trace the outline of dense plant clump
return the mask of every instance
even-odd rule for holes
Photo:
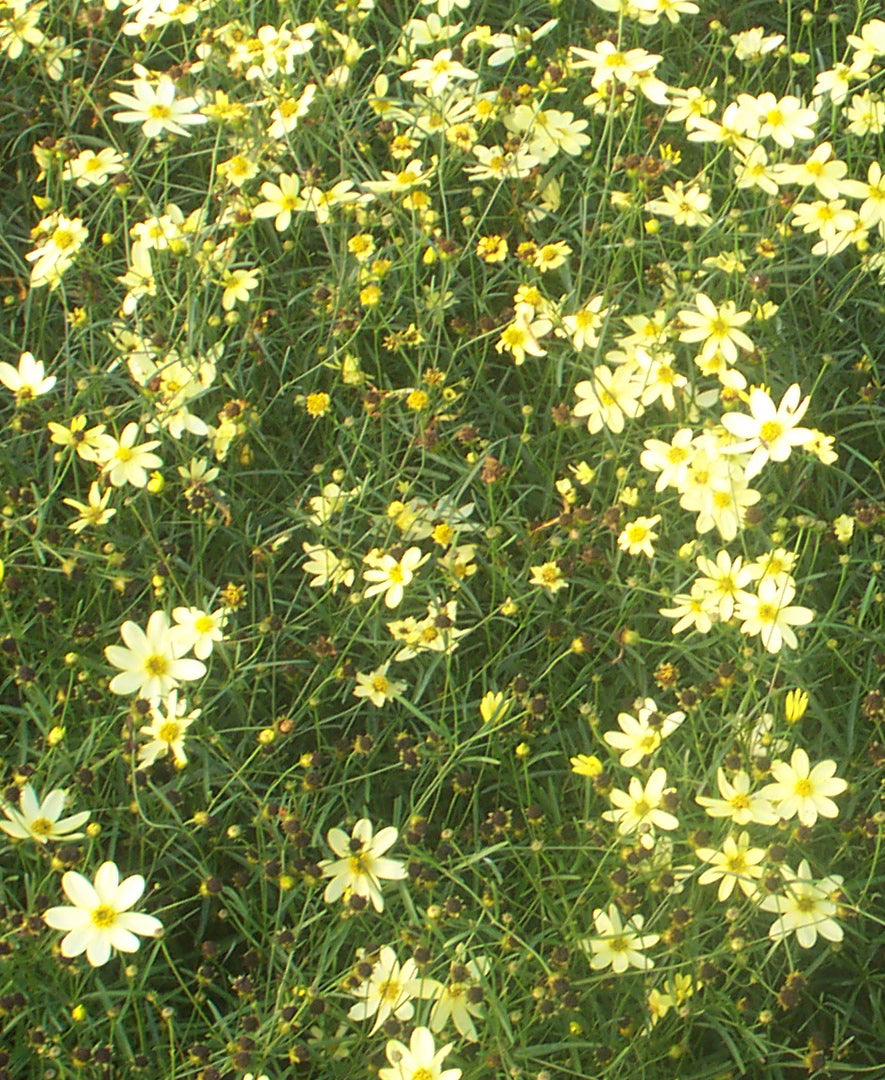
[[[0,9],[2,211],[0,661],[0,1080],[153,1076],[169,1080],[595,1078],[867,1075],[885,1060],[882,881],[885,628],[882,370],[885,263],[885,23],[868,4],[711,6],[706,0],[594,0],[585,4],[483,0],[130,0],[15,0]]]

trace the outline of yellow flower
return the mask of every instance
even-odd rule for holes
[[[806,712],[809,702],[808,694],[803,690],[799,689],[789,690],[786,696],[784,704],[785,719],[790,724],[794,724],[800,721]]]
[[[305,407],[308,415],[314,418],[319,418],[323,417],[328,413],[331,402],[330,396],[326,392],[309,393],[305,400]]]
[[[600,775],[603,770],[602,762],[594,755],[587,755],[581,754],[569,759],[572,767],[572,771],[578,775],[594,778]]]

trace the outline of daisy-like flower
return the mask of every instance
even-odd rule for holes
[[[597,434],[604,426],[617,435],[624,430],[625,418],[635,418],[645,412],[640,400],[645,384],[639,381],[626,364],[614,370],[602,364],[594,370],[592,379],[578,382],[575,387],[575,393],[580,400],[573,410],[575,417],[587,417],[587,429],[590,434]]]
[[[70,498],[64,498],[62,502],[77,511],[79,517],[67,525],[69,529],[78,534],[88,527],[99,527],[107,523],[116,513],[116,509],[108,506],[111,493],[110,487],[101,493],[98,483],[93,480],[89,490],[86,504]]]
[[[772,763],[771,772],[776,781],[765,786],[760,794],[771,801],[778,816],[786,821],[797,815],[801,825],[812,826],[818,817],[835,818],[838,814],[838,807],[831,797],[843,793],[847,788],[847,782],[835,775],[837,764],[831,760],[821,761],[812,767],[805,749],[795,748],[789,763],[779,760]]]
[[[222,300],[222,308],[226,311],[232,311],[237,302],[249,302],[251,291],[258,287],[260,279],[255,271],[240,269],[226,272],[218,283],[223,287]]]
[[[698,185],[692,185],[685,189],[683,181],[676,181],[673,187],[665,185],[662,190],[662,197],[651,201],[645,204],[645,209],[656,215],[671,218],[676,225],[685,225],[691,227],[706,227],[712,223],[712,217],[706,212],[712,202],[709,193],[702,191]]]
[[[38,239],[38,246],[24,257],[32,264],[30,281],[33,288],[49,285],[50,291],[57,286],[63,273],[69,267],[88,236],[89,231],[80,218],[70,219],[56,212],[41,221],[32,232]]]
[[[125,167],[125,159],[118,151],[110,147],[104,147],[97,153],[89,148],[80,152],[77,157],[67,162],[62,173],[63,179],[73,180],[77,188],[85,188],[92,184],[98,186],[105,183],[110,176],[120,172]]]
[[[722,417],[722,426],[739,441],[720,449],[725,454],[752,453],[744,473],[748,481],[758,474],[768,460],[779,462],[788,458],[794,446],[807,444],[814,436],[809,429],[797,426],[808,408],[810,397],[801,398],[801,390],[798,384],[792,384],[784,394],[777,407],[767,392],[762,387],[752,387],[748,400],[750,415],[729,412]]]
[[[208,118],[199,112],[200,102],[194,97],[176,98],[176,86],[170,77],[162,76],[155,84],[143,79],[135,81],[132,85],[132,93],[110,92],[110,99],[125,108],[115,114],[115,119],[125,123],[141,123],[143,135],[149,138],[155,138],[166,132],[185,136],[189,134],[187,127],[206,123]]]
[[[744,832],[736,839],[732,836],[726,837],[721,850],[705,848],[697,848],[695,854],[700,861],[710,864],[710,868],[703,872],[698,879],[700,885],[712,884],[719,881],[718,898],[722,902],[730,897],[736,884],[747,897],[753,898],[757,891],[757,881],[762,877],[763,871],[761,864],[767,855],[763,848],[749,848],[749,834]]]
[[[649,970],[654,967],[654,962],[643,954],[644,950],[657,943],[659,939],[659,934],[641,934],[644,918],[639,914],[634,914],[626,923],[622,925],[620,912],[615,904],[610,904],[607,912],[602,909],[594,910],[594,924],[598,936],[583,942],[581,946],[591,952],[590,966],[594,970],[602,970],[610,966],[616,974],[622,974],[631,966],[643,970]]]
[[[561,567],[554,561],[550,561],[530,568],[531,573],[530,584],[539,586],[552,594],[568,586],[568,581],[563,575]]]
[[[735,303],[728,301],[717,307],[705,293],[698,293],[694,301],[698,311],[684,310],[679,311],[679,319],[687,328],[680,333],[679,340],[686,342],[703,342],[701,356],[705,359],[720,351],[728,363],[733,364],[738,360],[738,347],[752,353],[754,347],[753,342],[740,328],[753,318],[749,311],[737,312]]]
[[[631,555],[644,555],[650,559],[654,554],[653,543],[658,537],[657,533],[653,531],[653,527],[661,520],[661,515],[655,515],[651,517],[641,516],[626,524],[618,539],[618,547]]]
[[[305,201],[300,195],[300,177],[296,174],[282,174],[278,175],[278,183],[265,182],[261,185],[260,192],[265,201],[256,205],[252,211],[253,218],[274,218],[274,227],[280,233],[288,228],[291,221],[292,213],[305,210]]]
[[[92,883],[79,873],[68,871],[62,876],[62,888],[73,906],[52,907],[43,914],[44,921],[53,929],[67,931],[60,945],[62,957],[77,957],[85,951],[88,962],[94,967],[102,966],[109,960],[113,949],[130,954],[140,946],[136,935],[157,937],[163,931],[160,919],[128,910],[141,898],[145,888],[145,879],[140,875],[132,875],[121,881],[116,864],[108,860],[100,866]]]
[[[752,581],[752,573],[742,565],[742,556],[737,556],[733,561],[726,551],[720,550],[717,554],[715,561],[705,556],[699,556],[696,561],[698,568],[704,576],[695,583],[706,594],[711,606],[721,620],[728,621],[734,613],[735,602],[744,594],[744,587]]]
[[[717,782],[721,799],[716,799],[701,795],[695,796],[695,801],[704,808],[708,815],[715,818],[729,817],[735,825],[743,826],[752,823],[769,826],[777,824],[779,817],[768,798],[761,792],[754,794],[750,792],[750,776],[742,770],[735,773],[731,782],[727,778],[724,770],[720,767],[717,771]]]
[[[800,606],[789,606],[795,595],[795,586],[789,582],[779,582],[766,577],[758,582],[756,596],[743,592],[738,595],[735,615],[742,623],[740,628],[741,632],[750,636],[759,635],[764,648],[770,652],[778,652],[784,644],[794,649],[798,646],[798,640],[791,626],[808,624],[814,616],[813,610]]]
[[[30,352],[23,352],[20,356],[17,369],[7,362],[0,362],[0,382],[15,394],[16,404],[22,404],[28,402],[52,389],[57,381],[55,376],[46,376],[43,361],[37,361]]]
[[[100,456],[101,443],[98,438],[105,433],[105,425],[101,424],[87,429],[87,417],[81,414],[72,418],[67,427],[51,421],[47,424],[50,434],[51,442],[56,445],[73,448],[81,459],[87,461],[97,461]]]
[[[490,967],[488,958],[478,957],[465,962],[460,958],[451,964],[449,981],[445,983],[432,982],[432,991],[426,994],[434,998],[434,1003],[430,1016],[429,1024],[433,1033],[442,1030],[450,1019],[461,1036],[473,1042],[478,1040],[474,1019],[483,1019],[484,1007],[482,1000],[482,982]],[[463,953],[463,949],[459,948],[459,954]]]
[[[680,711],[674,712],[666,716],[658,712],[655,702],[648,697],[633,704],[637,711],[636,717],[623,711],[618,715],[617,721],[621,730],[604,732],[603,739],[608,745],[622,752],[619,761],[623,767],[632,768],[638,765],[656,751],[664,738],[676,730],[685,718],[685,713]]]
[[[151,614],[145,631],[132,621],[125,621],[119,631],[127,648],[114,645],[105,647],[105,655],[109,663],[121,670],[109,683],[110,692],[124,695],[135,694],[153,701],[167,697],[181,682],[200,679],[206,672],[206,666],[199,660],[182,658],[181,640],[171,628],[168,616],[163,611],[156,611]]]
[[[397,829],[389,825],[374,835],[372,823],[367,819],[360,819],[354,826],[350,836],[337,827],[328,831],[327,840],[334,853],[340,857],[336,860],[324,860],[319,863],[324,877],[331,878],[324,892],[324,901],[331,904],[347,893],[369,899],[376,911],[380,913],[384,907],[380,879],[401,880],[407,876],[406,867],[402,862],[383,856],[399,838]]]
[[[176,624],[172,632],[178,637],[178,646],[181,655],[192,650],[195,656],[200,660],[206,660],[212,652],[214,644],[223,640],[224,636],[223,632],[228,618],[225,608],[220,608],[210,614],[195,607],[177,607],[172,610],[172,617]]]
[[[197,709],[187,712],[187,701],[183,698],[179,699],[177,691],[173,689],[164,702],[162,711],[156,703],[152,704],[150,711],[151,723],[140,728],[140,734],[148,737],[150,741],[138,749],[139,770],[147,768],[159,758],[170,755],[176,768],[183,768],[187,763],[187,758],[184,748],[186,733],[191,724],[200,716],[201,710]]]
[[[810,948],[815,944],[818,934],[828,941],[837,942],[843,940],[843,930],[833,918],[839,908],[833,896],[839,893],[844,879],[840,876],[833,875],[818,881],[814,880],[807,859],[799,864],[798,872],[794,872],[788,867],[782,867],[782,873],[786,881],[784,896],[770,895],[760,900],[759,907],[764,911],[776,913],[778,917],[768,930],[771,941],[781,941],[794,932],[800,948]]]
[[[412,546],[406,550],[399,560],[389,554],[379,555],[372,553],[363,558],[370,568],[363,572],[363,579],[370,584],[363,592],[366,599],[383,593],[385,605],[390,609],[397,607],[403,599],[405,587],[412,581],[415,571],[430,557],[423,554],[418,546]]]
[[[644,788],[637,777],[631,777],[627,792],[614,788],[608,796],[616,808],[602,813],[602,818],[617,824],[619,835],[626,835],[636,831],[640,832],[640,841],[645,847],[653,842],[653,831],[655,827],[666,831],[676,829],[679,823],[677,818],[664,808],[665,790],[667,781],[666,770],[660,766],[651,773]]]
[[[407,685],[404,681],[388,678],[387,673],[390,665],[389,661],[368,673],[357,672],[355,676],[357,684],[353,691],[353,696],[369,700],[372,705],[380,708],[387,702],[401,695],[405,690]]]
[[[26,784],[21,790],[19,801],[20,810],[16,810],[4,803],[0,807],[8,820],[0,822],[0,829],[14,839],[32,839],[44,845],[50,840],[73,840],[82,838],[83,833],[75,831],[89,819],[90,811],[84,811],[60,819],[66,800],[66,791],[62,789],[53,789],[39,802],[32,785]]]
[[[389,1040],[386,1047],[386,1055],[391,1067],[381,1068],[378,1072],[379,1080],[459,1080],[463,1071],[457,1068],[442,1069],[442,1061],[450,1053],[453,1044],[448,1044],[437,1050],[432,1033],[428,1028],[419,1026],[413,1030],[408,1047],[398,1040]]]
[[[322,545],[310,543],[306,541],[301,544],[307,558],[302,565],[302,570],[313,578],[309,584],[311,588],[329,588],[334,596],[340,584],[349,589],[353,584],[356,574],[349,559],[337,556],[334,552]]]
[[[159,440],[152,440],[136,445],[138,434],[138,425],[133,421],[125,426],[118,439],[108,435],[101,435],[98,451],[98,459],[102,465],[102,474],[106,475],[112,487],[121,487],[127,483],[142,489],[147,484],[149,473],[161,467],[163,463],[161,458],[151,452],[159,444]]]
[[[676,607],[659,609],[659,613],[668,618],[677,619],[672,628],[672,633],[676,634],[687,628],[692,627],[700,633],[708,633],[717,617],[710,607],[706,590],[695,581],[690,594],[678,594],[673,597]]]
[[[363,1020],[376,1016],[370,1034],[374,1034],[392,1016],[401,1021],[408,1021],[414,1014],[413,998],[424,996],[426,982],[420,978],[416,962],[410,958],[400,965],[392,948],[385,946],[380,949],[368,977],[352,992],[360,1000],[348,1010],[348,1019]],[[368,961],[362,960],[360,967],[368,966]],[[358,954],[361,958],[364,954],[361,949]]]
[[[478,79],[478,74],[452,59],[453,51],[449,49],[442,49],[431,59],[420,59],[415,61],[412,68],[400,76],[401,81],[410,82],[417,88],[426,89],[429,95],[438,96],[445,90],[451,80],[472,81]]]

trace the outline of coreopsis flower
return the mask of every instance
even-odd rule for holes
[[[735,302],[727,301],[717,307],[705,293],[698,293],[694,300],[697,311],[683,310],[679,312],[679,319],[686,327],[679,335],[679,340],[692,343],[702,341],[701,356],[705,359],[719,351],[728,363],[734,364],[738,358],[738,347],[749,352],[753,351],[754,343],[740,328],[753,318],[750,311],[737,311]]]
[[[661,515],[655,515],[651,517],[640,516],[633,521],[627,523],[618,538],[618,547],[631,555],[644,555],[650,559],[654,553],[653,543],[659,536],[652,528],[661,520]]]
[[[222,298],[222,308],[226,311],[232,311],[237,302],[249,302],[251,291],[257,288],[260,282],[257,271],[237,269],[226,272],[217,283],[223,287]]]
[[[575,387],[575,393],[580,400],[572,411],[577,418],[587,417],[587,429],[590,434],[597,434],[604,426],[617,435],[624,430],[626,418],[637,418],[645,411],[640,399],[645,387],[643,382],[631,371],[629,365],[621,365],[613,370],[604,364],[594,370],[592,379],[579,381]]]
[[[60,817],[68,795],[64,789],[54,789],[39,801],[31,784],[25,784],[20,793],[19,802],[20,809],[16,810],[4,803],[0,803],[0,808],[8,820],[0,822],[0,829],[14,839],[32,839],[43,845],[50,840],[77,840],[85,834],[75,831],[89,819],[90,811],[84,811],[62,818]]]
[[[298,175],[281,173],[277,178],[278,183],[264,182],[259,189],[265,201],[252,208],[252,216],[257,219],[273,217],[275,229],[280,233],[289,227],[293,213],[305,210],[305,203],[300,194],[300,179]]]
[[[736,884],[746,896],[752,898],[757,892],[757,883],[763,873],[762,863],[767,855],[765,849],[749,847],[749,835],[745,830],[737,839],[731,835],[724,840],[721,850],[706,848],[699,848],[694,852],[699,860],[709,864],[709,868],[700,875],[698,882],[702,885],[719,883],[718,899],[723,902],[730,897]]]
[[[149,768],[157,759],[170,755],[176,768],[182,768],[188,763],[184,747],[187,729],[201,714],[200,708],[187,712],[187,701],[183,698],[179,699],[177,690],[172,690],[163,703],[162,711],[157,703],[152,703],[150,711],[151,723],[140,728],[138,733],[148,737],[150,741],[138,748],[138,769]]]
[[[641,933],[645,917],[636,913],[623,925],[620,912],[615,904],[610,904],[607,912],[600,908],[594,911],[594,925],[598,936],[581,943],[583,947],[591,952],[590,966],[596,971],[611,967],[614,973],[623,974],[630,966],[649,971],[655,963],[642,952],[658,942],[660,935],[652,933]]]
[[[672,627],[672,633],[676,634],[690,627],[695,629],[700,633],[709,633],[713,623],[718,617],[710,605],[708,592],[695,581],[689,594],[677,594],[673,597],[676,607],[658,609],[661,615],[677,620]]]
[[[506,351],[510,354],[515,365],[520,366],[525,362],[526,355],[541,357],[546,356],[546,351],[538,340],[549,333],[553,327],[551,320],[545,317],[536,318],[534,310],[529,304],[517,304],[514,320],[505,327],[495,345],[495,350],[500,354]]]
[[[599,758],[594,755],[580,754],[570,758],[571,770],[577,775],[594,778],[600,775],[603,771],[603,765]]]
[[[88,236],[89,231],[80,218],[70,219],[59,213],[54,213],[41,221],[31,234],[38,238],[38,246],[24,257],[32,263],[30,283],[33,288],[49,285],[50,291],[57,286],[65,270],[69,267]]]
[[[43,361],[37,361],[30,352],[22,352],[20,356],[17,369],[7,362],[0,362],[0,382],[15,394],[16,405],[32,401],[36,397],[48,392],[56,385],[56,376],[46,376]]]
[[[843,793],[847,788],[847,782],[835,775],[837,764],[828,759],[811,766],[808,755],[803,748],[795,748],[788,763],[780,760],[772,762],[771,771],[775,781],[765,786],[760,794],[771,801],[778,816],[786,821],[797,815],[802,825],[811,826],[816,822],[817,817],[834,818],[838,815],[838,807],[831,797]]]
[[[83,503],[71,498],[63,498],[63,503],[76,510],[79,516],[67,525],[69,529],[78,534],[88,527],[99,527],[107,523],[116,513],[116,509],[108,505],[111,494],[110,487],[101,493],[98,483],[93,480],[87,496],[87,502]]]
[[[736,601],[742,597],[745,591],[744,587],[752,581],[752,572],[742,565],[742,556],[736,556],[733,561],[726,551],[720,550],[717,554],[715,561],[705,556],[698,556],[696,563],[703,576],[694,582],[710,603],[710,610],[714,610],[720,620],[727,621],[733,616]]]
[[[660,766],[652,772],[644,787],[637,777],[631,777],[627,792],[614,788],[608,795],[615,808],[604,812],[601,816],[617,825],[619,834],[624,835],[639,831],[640,841],[645,846],[653,842],[653,831],[656,827],[666,831],[676,829],[679,823],[677,818],[664,808],[665,790],[667,781],[666,770]]]
[[[788,458],[794,446],[807,444],[812,439],[812,431],[797,426],[808,408],[810,397],[802,399],[800,386],[794,383],[788,388],[777,407],[763,387],[752,387],[748,400],[750,415],[729,412],[722,417],[722,426],[739,441],[721,449],[723,454],[752,453],[745,471],[745,479],[749,480],[759,473],[768,460],[779,462]]]
[[[805,607],[789,604],[795,595],[796,589],[792,583],[776,581],[768,577],[758,581],[756,596],[742,591],[738,596],[734,615],[741,621],[741,632],[750,636],[759,635],[764,648],[770,652],[778,652],[784,645],[795,649],[799,643],[792,627],[809,624],[815,615],[813,611]]]
[[[439,97],[452,80],[471,82],[478,78],[478,74],[452,59],[453,49],[442,49],[429,59],[419,59],[414,62],[412,68],[400,75],[401,81],[411,83],[417,88],[425,89],[430,96]]]
[[[484,1015],[481,989],[483,980],[491,965],[486,957],[478,957],[464,962],[460,957],[451,964],[449,981],[445,983],[433,982],[432,989],[425,994],[435,1000],[428,1022],[433,1033],[442,1030],[450,1019],[462,1037],[474,1042],[478,1040],[474,1019],[482,1019]]]
[[[645,209],[658,216],[671,218],[676,225],[685,225],[691,227],[706,227],[712,223],[712,218],[707,212],[712,198],[697,185],[690,185],[687,189],[681,181],[676,181],[673,187],[665,185],[662,189],[661,198],[653,200],[645,204]]]
[[[404,1043],[394,1039],[389,1040],[386,1046],[386,1055],[391,1067],[384,1067],[378,1070],[379,1080],[460,1080],[463,1071],[457,1068],[442,1069],[442,1061],[450,1053],[453,1044],[448,1044],[437,1050],[432,1033],[428,1028],[418,1026],[412,1032],[408,1048]]]
[[[178,637],[178,646],[182,654],[192,650],[195,656],[200,660],[206,660],[212,652],[214,644],[223,640],[224,636],[223,632],[228,620],[226,609],[220,608],[210,614],[195,607],[177,607],[172,610],[172,618],[176,624],[172,632]]]
[[[383,856],[399,838],[397,829],[389,825],[375,834],[371,822],[364,818],[356,822],[350,836],[337,827],[328,831],[327,840],[334,853],[340,857],[336,860],[323,860],[319,863],[323,876],[331,879],[324,890],[324,902],[331,903],[348,893],[369,899],[376,911],[380,913],[384,907],[380,880],[401,880],[407,876],[406,867],[402,862]]]
[[[146,880],[140,875],[132,875],[122,880],[115,862],[107,861],[98,868],[93,883],[77,872],[69,871],[62,876],[62,888],[73,906],[50,907],[43,915],[44,921],[53,929],[67,931],[60,945],[62,956],[70,958],[80,955],[85,951],[88,962],[94,967],[102,966],[109,960],[113,949],[130,954],[140,946],[136,935],[157,937],[162,931],[162,923],[155,917],[129,910],[143,894]]]
[[[87,429],[87,417],[81,414],[72,418],[67,427],[51,421],[46,424],[50,432],[50,439],[53,444],[74,449],[78,456],[84,461],[95,461],[99,460],[101,449],[101,442],[99,437],[105,433],[105,425],[101,424]]]
[[[531,574],[530,584],[539,586],[552,594],[568,586],[568,582],[557,562],[551,561],[530,568]]]
[[[770,800],[762,792],[750,793],[751,782],[749,775],[741,769],[735,773],[731,781],[727,779],[724,769],[720,767],[717,771],[717,782],[721,799],[716,799],[701,795],[695,796],[695,801],[704,808],[708,815],[715,818],[729,817],[735,825],[745,826],[752,823],[769,826],[777,824],[780,816],[775,812]]]
[[[832,875],[820,880],[814,880],[807,860],[802,860],[796,872],[785,866],[780,869],[785,880],[785,895],[767,895],[758,903],[761,910],[779,915],[768,931],[771,941],[781,941],[794,932],[800,948],[811,948],[815,943],[819,934],[829,942],[840,942],[843,938],[843,930],[833,918],[839,909],[833,894],[839,894],[843,881],[842,876]]]
[[[102,466],[102,475],[106,475],[112,487],[121,487],[127,483],[142,489],[147,484],[149,473],[163,466],[162,459],[152,452],[155,447],[159,445],[159,440],[151,440],[137,445],[138,425],[133,421],[125,426],[118,439],[106,434],[96,438],[98,459]]]
[[[206,666],[199,660],[182,658],[183,650],[181,640],[171,628],[168,616],[162,610],[151,613],[145,632],[133,621],[125,621],[119,631],[127,648],[113,645],[105,647],[105,655],[109,663],[121,671],[111,679],[108,687],[112,693],[127,695],[136,693],[140,696],[152,701],[167,697],[181,682],[199,679],[206,673]]]
[[[352,992],[359,1000],[348,1010],[348,1019],[363,1020],[376,1016],[370,1034],[375,1034],[390,1016],[402,1021],[408,1021],[414,1014],[413,998],[424,996],[425,981],[421,979],[415,961],[409,957],[401,966],[392,948],[384,946],[379,951],[369,976]],[[362,958],[364,954],[361,949],[357,954]]]
[[[608,731],[603,734],[603,739],[608,745],[622,752],[619,761],[622,766],[633,769],[657,750],[663,739],[675,731],[685,718],[685,713],[680,711],[673,712],[666,716],[658,712],[655,702],[648,697],[633,703],[638,715],[622,712],[618,714],[617,721],[621,731]]]
[[[356,672],[355,679],[357,684],[353,691],[353,696],[366,699],[373,705],[380,708],[387,702],[393,700],[405,691],[407,684],[400,680],[388,678],[387,673],[390,665],[389,661],[368,673]]]
[[[125,158],[116,150],[110,147],[105,147],[97,152],[90,149],[83,150],[74,158],[66,163],[62,173],[63,179],[74,181],[76,187],[85,188],[91,185],[99,186],[105,183],[109,177],[122,171],[125,166]]]
[[[580,310],[573,315],[563,316],[561,320],[562,331],[569,337],[575,349],[594,348],[599,345],[598,331],[602,328],[612,308],[604,306],[604,299],[602,294],[598,294],[589,299]]]
[[[111,92],[109,96],[114,102],[125,107],[123,111],[116,111],[115,120],[126,123],[141,123],[144,136],[154,138],[166,132],[185,136],[189,134],[187,128],[206,123],[208,118],[199,112],[200,103],[196,97],[176,98],[176,85],[170,77],[162,76],[155,84],[143,79],[136,80],[131,87],[132,93]]]
[[[655,491],[660,492],[669,487],[682,488],[690,466],[694,451],[694,435],[690,428],[682,428],[676,432],[669,443],[655,439],[644,440],[644,449],[640,455],[640,463],[646,470],[659,473],[655,483]]]
[[[306,556],[301,569],[313,578],[309,584],[311,588],[329,588],[334,596],[340,584],[350,589],[355,579],[355,571],[349,559],[338,556],[327,547],[305,541],[301,544]]]
[[[430,557],[422,553],[417,546],[412,546],[398,559],[391,555],[370,553],[363,560],[369,564],[369,569],[363,572],[363,579],[370,584],[363,592],[366,599],[383,593],[385,605],[390,609],[397,607],[402,601],[405,589],[413,579],[414,573]]]

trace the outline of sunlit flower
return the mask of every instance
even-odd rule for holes
[[[54,789],[39,801],[31,785],[26,783],[20,792],[19,803],[20,810],[16,810],[4,803],[0,807],[8,820],[0,822],[0,829],[14,839],[32,839],[43,845],[50,840],[74,840],[82,838],[83,833],[75,831],[87,821],[90,815],[90,811],[83,811],[60,819],[68,795],[64,789]]]
[[[401,1021],[410,1020],[414,1014],[413,998],[425,996],[425,981],[421,979],[415,961],[410,958],[400,965],[392,948],[384,946],[379,951],[370,973],[352,993],[360,1000],[348,1010],[348,1019],[363,1020],[376,1016],[370,1034],[375,1034],[391,1016]],[[368,961],[363,960],[360,966],[368,965]],[[361,949],[358,955],[364,955]]]
[[[407,876],[403,862],[382,856],[397,842],[398,830],[390,825],[375,834],[369,819],[360,819],[354,826],[350,836],[337,827],[328,831],[327,840],[334,853],[340,857],[336,860],[323,860],[319,863],[323,876],[331,879],[324,890],[324,901],[331,903],[348,893],[369,899],[376,911],[381,912],[384,906],[380,883],[381,879],[401,880]]]
[[[184,747],[187,730],[194,721],[200,717],[201,710],[197,709],[187,712],[187,701],[183,698],[179,699],[177,690],[172,690],[163,703],[163,712],[157,703],[152,703],[150,711],[151,723],[140,728],[139,733],[151,740],[138,748],[139,769],[149,768],[157,759],[170,755],[176,768],[182,768],[188,763]]]
[[[222,641],[224,637],[223,631],[227,623],[228,617],[225,608],[220,608],[210,614],[195,607],[177,607],[172,610],[172,617],[176,624],[172,631],[178,639],[178,647],[182,654],[192,650],[195,656],[200,660],[206,660],[212,652],[214,644]]]
[[[626,768],[633,768],[652,755],[661,744],[662,740],[675,731],[685,718],[684,712],[678,711],[665,715],[658,712],[655,702],[648,697],[633,704],[638,715],[622,712],[616,718],[621,731],[608,731],[603,734],[603,739],[608,745],[621,752],[619,763]]]
[[[723,902],[730,897],[735,885],[739,886],[745,896],[753,898],[757,891],[757,884],[763,873],[762,863],[767,855],[765,849],[749,847],[749,833],[743,831],[738,838],[728,836],[723,843],[721,850],[706,848],[698,848],[695,853],[698,859],[711,865],[697,878],[700,885],[719,883],[718,899]]]
[[[847,790],[847,782],[835,775],[837,766],[835,762],[828,759],[811,766],[806,750],[797,747],[793,752],[789,763],[775,760],[771,765],[771,773],[776,781],[765,786],[760,794],[771,801],[778,816],[786,821],[797,815],[802,825],[812,826],[818,817],[833,818],[838,817],[838,805],[830,798]]]
[[[51,390],[57,381],[55,376],[46,376],[43,361],[37,361],[30,352],[23,352],[20,356],[17,369],[7,362],[0,362],[0,382],[14,393],[17,404],[23,404]]]
[[[357,684],[353,691],[353,696],[366,699],[373,705],[380,708],[386,703],[402,695],[406,688],[407,684],[400,680],[388,678],[387,673],[390,661],[368,673],[356,672],[355,679]]]
[[[482,983],[490,967],[489,960],[483,956],[465,961],[459,958],[451,964],[449,979],[446,983],[433,983],[431,990],[425,992],[425,996],[433,998],[434,1003],[430,1016],[429,1024],[432,1031],[439,1032],[451,1020],[459,1034],[471,1041],[476,1042],[478,1037],[474,1020],[483,1018],[485,1013],[482,998]],[[458,954],[463,953],[463,949],[458,947]]]
[[[740,632],[752,636],[759,635],[764,648],[770,652],[777,652],[785,645],[789,648],[797,648],[798,640],[792,627],[809,624],[814,616],[813,610],[800,606],[790,606],[796,590],[792,584],[765,578],[758,582],[756,595],[745,592],[738,594],[735,615],[741,622]]]
[[[749,775],[742,770],[735,773],[731,781],[727,779],[725,772],[721,767],[717,771],[717,782],[721,799],[716,799],[701,795],[694,797],[697,803],[705,808],[707,814],[715,818],[729,817],[735,825],[745,826],[752,823],[769,826],[777,824],[779,817],[764,792],[750,793],[751,782]]]
[[[111,494],[110,487],[101,493],[98,483],[93,481],[88,492],[86,504],[71,498],[64,498],[62,502],[78,512],[78,518],[68,524],[69,529],[78,534],[88,527],[100,527],[107,523],[116,513],[116,509],[108,505]]]
[[[635,914],[623,925],[620,912],[615,904],[610,904],[607,912],[600,908],[594,911],[594,924],[598,936],[581,943],[582,947],[591,951],[590,965],[593,970],[603,970],[610,967],[615,974],[623,974],[630,966],[643,970],[651,970],[655,963],[642,952],[658,942],[660,935],[652,933],[641,933],[645,918],[640,914]]]
[[[644,555],[650,559],[654,553],[653,542],[658,538],[658,534],[652,529],[661,519],[661,515],[655,515],[651,517],[640,516],[633,521],[627,523],[618,538],[618,547],[631,555]]]
[[[371,557],[367,556],[364,560],[369,563],[369,568],[363,572],[363,579],[370,584],[364,591],[364,595],[367,599],[377,595],[383,595],[385,605],[391,609],[397,607],[402,601],[405,588],[411,583],[415,572],[430,556],[421,553],[420,547],[412,546],[398,559],[388,553]]]
[[[132,875],[121,881],[119,871],[115,863],[107,861],[98,868],[93,883],[77,872],[69,871],[62,876],[62,888],[73,906],[52,907],[43,914],[44,921],[53,929],[67,931],[60,945],[62,957],[77,957],[85,951],[88,962],[94,967],[102,966],[109,960],[113,949],[130,954],[140,946],[136,935],[157,937],[163,930],[159,918],[129,910],[143,894],[146,880],[140,875]]]
[[[619,834],[626,835],[635,831],[641,832],[641,841],[649,841],[648,833],[656,827],[666,831],[676,829],[679,823],[677,818],[664,808],[667,781],[666,770],[659,767],[652,772],[644,787],[637,777],[631,776],[627,792],[615,788],[608,795],[615,808],[601,813],[604,819],[617,824]]]
[[[195,97],[176,98],[176,85],[170,77],[162,76],[155,85],[141,78],[132,84],[132,93],[113,92],[109,95],[112,101],[125,107],[123,111],[116,111],[115,119],[125,123],[141,123],[144,136],[154,138],[166,132],[188,136],[188,127],[207,123],[207,117],[198,111],[200,103]]]
[[[404,1043],[394,1039],[388,1041],[386,1048],[386,1056],[392,1067],[384,1067],[378,1070],[379,1080],[459,1080],[463,1070],[456,1068],[442,1069],[442,1062],[452,1049],[451,1042],[437,1050],[430,1030],[425,1027],[416,1027],[412,1032],[408,1048]]]
[[[190,681],[201,678],[206,672],[206,666],[199,660],[182,658],[181,640],[171,628],[168,616],[162,610],[151,613],[145,632],[133,621],[125,621],[119,631],[127,648],[114,645],[105,647],[105,655],[109,663],[121,671],[111,679],[108,687],[112,693],[127,695],[135,693],[149,700],[164,698],[183,681]]]
[[[102,474],[106,475],[112,487],[121,487],[127,483],[139,488],[145,487],[150,472],[160,468],[164,463],[152,450],[159,445],[159,440],[152,440],[136,445],[138,434],[138,425],[133,421],[125,426],[118,439],[108,435],[103,435],[98,438],[98,460],[102,465]]]
[[[568,581],[564,576],[558,562],[550,561],[530,568],[531,573],[530,584],[539,586],[552,594],[568,586]]]
[[[763,911],[776,913],[778,917],[769,929],[769,937],[775,942],[783,940],[791,933],[795,933],[800,948],[810,948],[815,944],[818,934],[831,943],[843,940],[843,930],[833,917],[839,911],[834,895],[839,893],[844,879],[835,874],[817,881],[813,878],[807,860],[803,860],[795,873],[787,866],[780,868],[785,880],[785,895],[767,895],[758,904]]]

